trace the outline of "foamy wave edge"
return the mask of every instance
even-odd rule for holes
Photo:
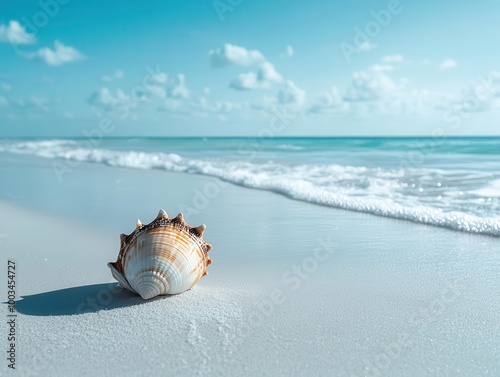
[[[409,207],[376,198],[359,198],[331,192],[304,180],[272,176],[263,176],[257,165],[244,161],[234,161],[229,163],[225,161],[207,161],[184,158],[176,154],[156,153],[78,148],[74,141],[54,140],[48,141],[18,143],[11,145],[0,145],[0,152],[6,152],[33,155],[45,158],[84,162],[99,163],[111,166],[140,169],[160,169],[168,171],[212,176],[234,184],[250,188],[276,192],[292,199],[331,207],[399,219],[466,232],[500,237],[500,218],[484,218],[460,212],[443,212],[439,209],[426,206],[419,206]]]

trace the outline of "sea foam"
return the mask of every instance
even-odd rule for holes
[[[500,236],[499,197],[499,180],[490,173],[469,171],[430,169],[395,169],[353,166],[344,166],[336,164],[304,164],[267,161],[247,161],[242,159],[206,158],[187,158],[175,153],[113,150],[101,148],[88,148],[73,140],[40,141],[20,142],[0,145],[0,152],[27,154],[53,159],[105,164],[109,166],[142,169],[160,169],[168,171],[211,176],[249,188],[272,191],[296,200],[332,207],[400,219],[462,231],[496,236]]]

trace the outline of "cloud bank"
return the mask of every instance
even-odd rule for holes
[[[36,43],[36,36],[32,34],[27,33],[24,27],[17,21],[11,20],[8,25],[0,24],[0,42],[5,42],[10,43],[15,45],[28,44],[32,44]]]

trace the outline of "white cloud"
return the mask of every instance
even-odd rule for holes
[[[166,73],[162,72],[158,73],[156,73],[151,76],[151,77],[155,82],[160,84],[165,83],[166,83],[168,79],[168,75]]]
[[[394,69],[394,67],[390,65],[381,65],[375,64],[369,68],[370,71],[375,72],[386,72],[393,71]]]
[[[238,46],[229,44],[224,44],[224,46],[210,51],[208,53],[212,67],[221,67],[229,65],[234,65],[247,66],[256,63],[261,62],[266,60],[260,51],[256,50],[248,50],[243,47]]]
[[[257,78],[257,74],[254,72],[249,72],[247,73],[243,73],[241,74],[235,79],[230,83],[230,87],[234,89],[241,90],[247,90],[259,88],[261,88],[264,86],[262,84],[258,82]]]
[[[272,64],[268,62],[263,62],[265,63],[260,64],[259,68],[257,72],[257,77],[259,81],[273,83],[278,83],[282,81],[282,79],[281,75],[277,72]]]
[[[121,70],[117,70],[113,75],[109,76],[104,76],[102,77],[102,81],[107,82],[111,82],[115,80],[122,79],[124,76],[124,72]]]
[[[454,68],[457,66],[457,62],[455,60],[451,59],[445,59],[440,65],[440,69],[442,70],[446,70]]]
[[[0,42],[5,42],[18,45],[21,44],[31,44],[36,43],[36,36],[32,34],[27,33],[24,27],[17,21],[11,20],[8,25],[0,25]]]
[[[165,99],[166,97],[167,99],[167,93],[166,88],[163,87],[159,85],[149,85],[146,90],[154,96]]]
[[[316,103],[311,106],[309,110],[310,113],[337,112],[335,111],[346,110],[348,107],[348,103],[344,102],[340,93],[337,87],[332,86],[329,91],[325,92],[319,99]]]
[[[190,113],[184,102],[176,99],[168,98],[167,97],[156,109],[156,110],[163,111],[180,114],[188,114]]]
[[[12,85],[4,82],[0,82],[0,88],[4,91],[10,91],[12,89]]]
[[[454,108],[457,113],[466,113],[487,111],[500,108],[500,75],[496,72],[491,72],[487,79],[485,78],[479,81],[472,82],[470,86],[462,92],[460,96],[450,99],[447,104],[448,109]]]
[[[101,88],[93,93],[88,100],[89,104],[90,103],[99,115],[101,111],[107,112],[122,111],[125,106],[128,108],[135,108],[137,105],[136,101],[132,101],[131,97],[127,95],[120,89],[116,90],[115,95],[110,92],[108,88]]]
[[[189,91],[185,85],[185,78],[184,74],[178,74],[175,78],[171,78],[165,73],[154,75],[153,79],[156,83],[153,85],[148,85],[145,89],[151,94],[162,99],[172,98],[175,99],[185,99],[189,97]]]
[[[226,120],[226,116],[235,111],[238,111],[241,116],[241,111],[249,108],[248,102],[237,103],[225,101],[210,101],[204,96],[202,96],[197,99],[199,100],[183,99],[167,98],[157,106],[154,108],[158,111],[179,115],[212,116],[210,115],[218,116],[220,120]]]
[[[56,40],[54,43],[54,50],[47,47],[41,48],[37,52],[27,55],[27,57],[32,58],[38,58],[45,62],[46,64],[54,66],[58,66],[67,63],[82,60],[86,58],[85,56],[76,49],[70,46],[67,46],[60,42]]]
[[[329,106],[338,107],[342,105],[343,101],[339,91],[338,90],[335,86],[332,86],[329,92],[325,92],[323,97],[324,101],[325,104]]]
[[[403,61],[403,56],[399,54],[395,55],[391,55],[385,56],[382,58],[382,62],[387,63],[398,63]]]
[[[209,55],[212,67],[221,67],[231,65],[238,65],[242,66],[253,65],[257,65],[256,70],[239,74],[238,77],[230,82],[229,87],[233,89],[240,90],[266,89],[277,83],[281,83],[283,79],[270,62],[266,60],[262,53],[257,50],[248,50],[242,47],[229,44],[225,44],[223,47],[209,51]],[[293,55],[293,48],[287,45],[287,54]]]
[[[6,98],[0,95],[0,108],[9,108],[9,113],[5,114],[11,119],[18,119],[25,118],[40,119],[54,113],[56,106],[60,103],[60,99],[51,99],[45,96],[29,95],[28,96],[19,98]]]
[[[454,101],[453,96],[452,95],[430,90],[422,89],[410,89],[406,90],[400,90],[394,93],[393,97],[388,100],[392,103],[392,108],[407,113],[411,113],[421,115],[433,111],[438,110],[440,111],[449,107],[450,103]]]
[[[28,97],[15,100],[9,100],[4,97],[0,96],[0,107],[8,107],[14,110],[18,110],[19,114],[12,113],[8,114],[13,119],[18,117],[18,115],[27,116],[38,116],[42,114],[48,114],[51,110],[50,105],[54,103],[53,101],[51,102],[47,97],[35,96],[33,95]]]
[[[121,113],[122,118],[130,116],[133,119],[138,118],[139,110],[144,114],[151,110],[155,110],[174,112],[180,114],[182,113],[189,114],[190,93],[185,84],[185,78],[184,74],[178,74],[177,76],[171,77],[165,73],[160,73],[155,75],[154,80],[140,90],[136,90],[127,95],[122,89],[117,89],[114,93],[105,87],[93,92],[88,100],[91,105],[93,110],[99,115],[110,113]],[[133,113],[129,112],[132,109],[138,109]]]
[[[343,96],[344,108],[349,110],[353,115],[366,115],[370,113],[387,114],[419,114],[417,115],[429,114],[433,111],[447,108],[457,99],[452,96],[442,93],[423,89],[409,88],[409,80],[406,78],[393,79],[387,70],[375,69],[368,69],[368,70],[354,73],[351,82]],[[311,112],[322,112],[326,106],[322,106],[317,105],[311,109]],[[339,105],[338,95],[334,95],[332,102],[333,105]],[[327,104],[329,100],[323,99],[323,103]]]
[[[30,110],[41,111],[46,113],[50,111],[48,98],[31,95],[30,97],[18,100],[13,103],[16,107],[25,110]]]
[[[168,86],[167,93],[170,98],[184,98],[184,99],[189,97],[189,90],[186,88],[185,83],[185,78],[184,74],[178,74],[176,79],[172,81],[170,85]]]
[[[168,75],[164,73],[160,73],[162,74],[155,75],[158,77],[154,79],[154,84],[152,85],[147,85],[146,90],[151,94],[156,97],[163,99],[167,99],[167,86],[166,84],[168,80]]]
[[[109,105],[114,105],[120,103],[126,102],[130,100],[130,97],[125,94],[122,90],[118,89],[115,96],[112,95],[108,88],[103,88],[93,93],[89,101],[92,103],[100,104],[108,106]]]
[[[281,75],[277,72],[272,64],[266,61],[259,65],[257,72],[249,72],[240,74],[237,78],[230,83],[230,87],[234,89],[240,90],[263,89],[271,87],[274,84],[282,82],[283,79]]]
[[[306,92],[298,87],[292,80],[286,80],[280,88],[275,96],[263,95],[260,100],[250,103],[249,107],[255,110],[269,112],[279,107],[284,108],[294,113],[300,113],[303,109],[306,97]]]
[[[287,105],[293,105],[300,106],[304,103],[305,95],[305,91],[298,88],[293,81],[287,80],[284,87],[279,90],[277,95],[277,99],[280,104]]]
[[[377,47],[377,44],[369,42],[363,42],[362,44],[357,47],[357,49],[358,53],[365,52],[367,52]]]
[[[207,100],[204,96],[199,98],[198,102],[193,102],[192,107],[195,112],[206,115],[209,114],[228,114],[236,110],[244,110],[249,108],[248,102],[237,103],[225,101],[219,101],[211,102]]]
[[[392,91],[396,88],[396,85],[390,77],[381,72],[369,71],[363,71],[359,72],[354,72],[351,84],[348,88],[344,97],[345,100],[351,102],[357,102],[372,101],[380,99],[386,94]]]

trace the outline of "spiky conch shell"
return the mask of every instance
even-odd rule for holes
[[[204,241],[202,235],[206,228],[204,224],[194,228],[185,222],[181,212],[176,218],[170,218],[164,210],[160,210],[159,215],[150,223],[144,226],[138,219],[136,228],[130,235],[120,234],[121,245],[120,251],[116,262],[108,264],[114,278],[125,288],[140,295],[144,299],[150,299],[159,295],[178,294],[192,288],[202,276],[207,275],[206,268],[211,262],[208,253],[213,247]]]

